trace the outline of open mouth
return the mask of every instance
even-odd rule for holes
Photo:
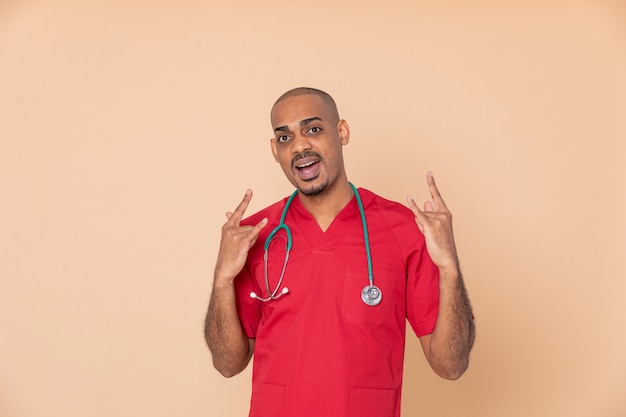
[[[293,167],[302,181],[309,181],[315,179],[319,175],[321,158],[312,156],[301,158],[292,164]]]

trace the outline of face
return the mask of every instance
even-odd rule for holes
[[[349,129],[346,122],[337,118],[336,114],[331,111],[320,97],[314,94],[306,94],[288,98],[276,104],[272,112],[271,119],[274,136],[271,140],[272,151],[276,160],[291,183],[303,194],[309,196],[319,195],[330,189],[341,180],[347,181],[343,163],[342,146],[347,144],[349,140]]]

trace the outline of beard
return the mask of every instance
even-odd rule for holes
[[[328,187],[329,183],[327,180],[326,182],[319,184],[315,185],[311,184],[311,186],[307,188],[303,187],[307,184],[300,185],[302,186],[297,186],[298,191],[302,193],[303,195],[308,196],[316,196],[322,194]],[[312,179],[310,180],[312,181],[318,178],[317,177]]]

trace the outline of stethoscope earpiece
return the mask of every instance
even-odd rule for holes
[[[284,287],[278,295],[272,294],[271,296],[267,298],[263,298],[259,296],[254,292],[250,292],[249,296],[253,299],[257,299],[261,301],[266,302],[271,300],[275,300],[288,293],[289,291],[288,287]]]

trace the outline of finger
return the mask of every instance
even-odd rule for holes
[[[424,204],[424,212],[434,212],[433,202],[427,201]]]
[[[255,225],[250,231],[248,235],[248,239],[249,238],[251,243],[249,244],[253,245],[257,238],[261,230],[266,226],[268,222],[268,218],[263,218],[260,222]]]
[[[414,199],[411,195],[408,195],[407,198],[408,205],[412,212],[417,216],[421,211],[416,203]]]
[[[409,195],[407,198],[409,206],[415,216],[416,220],[419,225],[423,225],[427,220],[426,216],[424,214],[419,208],[413,197]]]
[[[252,197],[252,190],[248,189],[245,194],[243,199],[235,210],[229,218],[229,221],[237,222],[237,225],[241,221],[250,201]]]
[[[230,212],[226,212],[225,214],[228,220],[229,219],[230,219],[233,214],[233,213],[229,211]]]
[[[447,207],[435,183],[433,173],[429,171],[427,174],[427,181],[429,189],[433,202],[433,207],[434,211],[447,211]],[[433,211],[432,209],[428,211]]]
[[[415,221],[419,229],[423,234],[425,230],[424,225],[426,221],[426,219],[424,213],[420,210],[412,196],[409,195],[407,198],[409,206],[415,216]]]

